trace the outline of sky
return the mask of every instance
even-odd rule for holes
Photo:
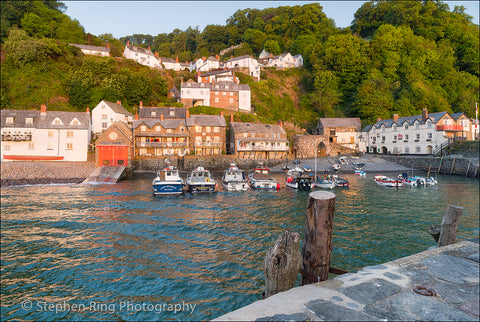
[[[263,9],[271,7],[303,5],[315,1],[62,1],[67,7],[65,13],[73,19],[77,19],[87,32],[97,36],[108,32],[117,38],[135,34],[148,34],[154,36],[163,33],[170,33],[175,29],[186,30],[189,26],[193,28],[198,27],[201,32],[207,24],[225,25],[228,18],[234,14],[237,10],[249,8]],[[355,12],[367,1],[319,1],[327,17],[333,19],[337,27],[350,27]],[[473,17],[473,22],[479,25],[479,0],[471,1],[445,1],[452,11],[455,5],[463,5],[466,9],[466,13]]]

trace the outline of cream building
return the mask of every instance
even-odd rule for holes
[[[115,103],[103,100],[92,110],[92,129],[93,133],[98,134],[107,129],[111,125],[117,121],[125,122],[125,123],[129,124],[133,123],[134,115],[126,110],[121,104],[121,100]]]

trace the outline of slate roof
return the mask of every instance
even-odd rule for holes
[[[156,125],[160,125],[164,128],[169,129],[177,129],[182,123],[185,127],[186,126],[185,122],[186,123],[184,119],[165,119],[162,121],[158,118],[159,119],[155,119],[149,118],[151,119],[143,119],[135,120],[133,124],[134,129],[138,128],[140,125],[145,124],[147,127],[152,128]]]
[[[153,118],[160,119],[162,113],[165,119],[184,119],[186,116],[186,112],[187,108],[183,107],[141,107],[138,112],[139,118]],[[173,117],[171,114],[172,110],[174,113]]]
[[[122,114],[128,116],[132,116],[133,118],[133,114],[127,111],[122,105],[112,102],[104,100],[103,101],[104,103],[112,109],[115,113]]]
[[[140,53],[151,56],[155,56],[154,55],[151,51],[151,50],[144,48],[128,45],[125,47],[127,48],[131,51]]]
[[[286,135],[285,130],[281,126],[273,124],[250,123],[248,122],[231,122],[230,125],[234,132],[235,133],[262,133],[281,134]]]
[[[212,75],[224,74],[225,73],[229,75],[233,75],[233,72],[230,70],[215,70],[217,71],[212,71],[201,74],[200,77],[204,77]]]
[[[383,125],[386,127],[392,127],[395,123],[397,126],[401,126],[407,123],[408,125],[412,125],[416,122],[420,122],[418,123],[422,124],[426,123],[422,121],[422,115],[416,115],[414,116],[400,117],[394,122],[393,119],[381,120],[375,123],[367,130],[365,126],[364,131],[368,131],[374,126],[379,129]],[[435,125],[443,116],[448,115],[453,116],[445,111],[443,112],[428,113],[428,119],[432,121]]]
[[[125,122],[117,121],[116,121],[105,131],[104,131],[100,134],[95,142],[95,145],[106,145],[111,144],[112,140],[107,136],[113,131],[119,133],[130,145],[133,141],[133,136],[132,132],[130,128]],[[119,139],[118,139],[115,141],[123,141]]]
[[[175,60],[171,58],[162,57],[158,57],[159,61],[160,59],[162,63],[165,62],[172,63],[176,63],[176,60]]]
[[[227,81],[222,81],[217,83],[216,83],[211,86],[211,90],[216,91],[214,90],[221,91],[233,91],[246,90],[250,90],[249,85],[245,84],[237,84],[233,82]],[[228,88],[225,87],[228,86]]]
[[[107,47],[97,46],[84,45],[80,44],[69,43],[68,45],[74,46],[78,48],[86,50],[99,51],[106,52],[110,53],[110,48]]]
[[[169,93],[180,93],[178,89],[174,86],[175,87],[171,87],[173,88],[169,90]]]
[[[209,126],[226,127],[227,125],[224,117],[223,116],[213,115],[190,115],[190,116],[187,120],[187,126],[192,127],[197,125],[200,126]]]
[[[237,60],[241,60],[247,58],[251,58],[251,56],[247,54],[246,55],[238,56],[239,57],[234,57],[228,60],[227,62],[232,62]]]
[[[356,127],[360,128],[361,126],[361,122],[359,117],[355,117],[357,118],[320,118],[319,121],[323,127],[333,128],[336,127]]]
[[[1,112],[1,128],[26,128],[49,129],[76,129],[81,130],[90,128],[90,114],[86,112],[47,111],[43,116],[39,110],[13,110],[3,109]],[[79,121],[79,125],[69,125],[75,118]],[[6,123],[6,117],[13,117],[13,123]],[[63,124],[52,124],[56,118],[59,118]],[[32,118],[33,122],[30,124],[25,123],[27,118]]]

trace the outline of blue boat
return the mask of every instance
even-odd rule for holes
[[[216,187],[217,185],[215,181],[211,176],[210,172],[202,167],[199,167],[192,171],[189,177],[187,177],[186,184],[186,190],[192,193],[196,193],[215,192]]]
[[[183,192],[184,183],[182,178],[180,177],[177,169],[171,166],[167,166],[167,167],[157,172],[157,176],[154,178],[152,183],[153,189],[153,194],[156,195],[174,196],[181,195]]]

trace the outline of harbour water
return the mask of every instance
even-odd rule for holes
[[[179,197],[156,197],[152,195],[151,178],[123,181],[114,185],[61,185],[10,187],[1,189],[1,303],[1,319],[32,320],[72,319],[77,320],[158,320],[163,319],[186,320],[212,319],[260,299],[264,284],[262,267],[265,254],[286,227],[299,232],[303,239],[304,219],[308,192],[296,191],[282,186],[281,191],[249,191],[241,193],[220,192],[204,195],[185,194]],[[376,186],[371,173],[365,177],[344,175],[350,182],[350,188],[332,190],[337,195],[331,266],[350,271],[404,257],[428,249],[436,244],[426,230],[433,223],[440,224],[448,204],[464,207],[457,240],[479,237],[479,180],[455,176],[438,176],[438,186],[391,188]],[[277,175],[277,179],[283,182],[283,175]]]

